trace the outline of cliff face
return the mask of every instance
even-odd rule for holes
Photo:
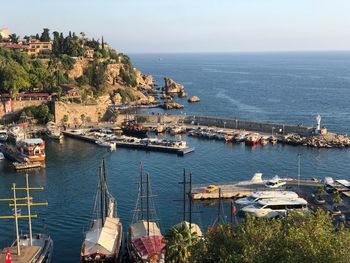
[[[89,68],[90,62],[86,59],[78,59],[74,64],[72,69],[68,71],[67,72],[68,77],[72,79],[78,78],[79,77],[83,75],[84,71],[88,66]]]
[[[144,91],[151,90],[153,87],[154,82],[152,76],[143,74],[140,70],[134,69],[136,82],[136,87],[127,87],[121,76],[121,71],[126,70],[126,66],[122,63],[116,63],[108,63],[106,66],[106,82],[105,89],[104,93],[110,95],[111,101],[110,103],[119,104],[125,103],[132,104],[147,104],[154,103],[156,99],[154,96],[149,95]],[[68,78],[75,79],[83,75],[85,70],[93,65],[93,61],[88,59],[77,59],[72,69],[67,72]]]
[[[154,83],[153,76],[151,75],[146,75],[144,74],[140,71],[136,69],[136,78],[138,85],[139,86],[147,89],[151,89],[153,87]]]
[[[124,83],[120,75],[120,70],[125,66],[121,63],[109,63],[106,67],[106,79],[107,85],[111,85],[118,84],[123,85]],[[73,69],[67,71],[68,78],[74,79],[79,77],[83,75],[85,70],[92,64],[92,61],[85,59],[78,59],[74,64]],[[135,71],[137,86],[148,89],[152,88],[154,83],[152,75],[144,75],[140,70],[135,69]]]

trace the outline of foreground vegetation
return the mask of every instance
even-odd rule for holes
[[[309,262],[318,263],[343,263],[350,262],[350,255],[349,251],[350,241],[350,232],[341,226],[335,228],[329,215],[320,209],[318,211],[308,216],[299,214],[292,214],[288,217],[283,219],[261,219],[249,218],[243,223],[237,226],[232,227],[229,225],[219,225],[213,230],[205,234],[202,239],[192,234],[186,226],[177,229],[171,228],[169,235],[169,241],[167,245],[167,262],[191,262],[195,263],[218,262],[263,263],[274,262],[297,263]]]

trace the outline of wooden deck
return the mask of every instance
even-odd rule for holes
[[[28,247],[26,246],[21,246],[20,250],[21,254],[19,257],[17,254],[17,247],[11,247],[10,250],[12,261],[12,263],[27,263],[31,262],[34,257],[40,252],[41,247],[35,246]],[[6,248],[2,250],[0,256],[0,263],[6,262],[5,261],[5,259],[7,250]]]

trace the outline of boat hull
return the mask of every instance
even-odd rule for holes
[[[23,156],[26,158],[31,162],[36,162],[45,161],[45,155],[41,155],[39,156]]]
[[[246,144],[252,146],[257,145],[259,142],[259,140],[254,140],[252,141],[245,141]]]
[[[138,131],[126,129],[122,129],[124,135],[137,137],[140,138],[146,138],[147,136],[147,130]]]

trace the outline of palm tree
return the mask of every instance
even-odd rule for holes
[[[314,197],[317,199],[315,199],[317,204],[325,204],[326,201],[325,200],[322,196],[326,193],[325,188],[323,185],[322,186],[318,186],[317,189],[317,197]]]
[[[335,212],[340,212],[340,209],[338,207],[338,203],[339,205],[342,201],[342,199],[341,199],[339,191],[334,191],[332,194],[332,198],[334,206],[333,207],[334,212],[337,211]]]
[[[190,250],[193,244],[195,244],[198,239],[197,233],[190,231],[186,221],[180,224],[173,227],[169,230],[169,234],[167,239],[168,241],[166,249],[166,262],[175,263],[184,263],[189,262],[190,255]]]

